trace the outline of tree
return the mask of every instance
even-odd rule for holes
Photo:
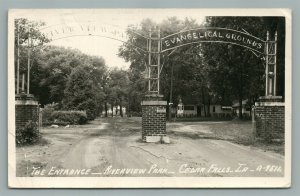
[[[89,56],[84,54],[77,50],[71,49],[66,49],[61,47],[47,46],[37,54],[36,52],[36,57],[33,61],[31,72],[31,91],[39,101],[43,105],[48,104],[54,102],[59,103],[62,109],[62,102],[65,97],[65,93],[66,85],[73,70],[78,67],[83,66],[85,67],[87,72],[89,72],[89,76],[93,81],[95,86],[101,90],[96,92],[103,93],[103,89],[101,89],[103,85],[104,76],[106,69],[104,59],[97,57]],[[101,110],[101,105],[99,102],[98,106],[99,106],[97,110]],[[101,100],[97,101],[101,102]]]
[[[248,50],[239,46],[227,45],[221,45],[212,43],[208,44],[202,45],[202,51],[206,65],[207,64],[211,87],[214,92],[221,99],[226,102],[226,98],[228,97],[232,100],[238,98],[240,107],[239,116],[242,119],[242,100],[246,98],[252,101],[253,105],[259,96],[264,94],[264,69],[264,59],[259,58]],[[282,18],[276,17],[208,17],[207,20],[206,26],[213,27],[220,27],[238,30],[246,30],[255,36],[264,39],[267,31],[273,32],[271,37],[273,37],[276,30],[280,31],[280,36],[285,34],[282,30],[278,29],[278,25],[282,27],[283,23]],[[279,51],[278,57],[279,79],[280,77],[279,91],[282,92],[282,75],[282,67],[284,67],[284,45],[282,42],[282,38],[281,36],[278,45]]]
[[[87,65],[83,65],[77,67],[73,69],[68,79],[65,90],[64,89],[63,107],[69,110],[84,110],[87,112],[87,116],[89,120],[94,120],[100,111],[99,108],[104,97],[103,93],[97,84],[97,82],[94,77],[93,70]]]
[[[127,106],[128,104],[128,99],[130,82],[129,81],[128,72],[124,70],[114,69],[112,69],[109,73],[108,82],[107,80],[106,86],[107,84],[106,91],[107,92],[106,101],[108,103],[110,103],[112,111],[114,106],[120,106],[120,116],[123,117],[123,112],[122,110],[123,106]]]

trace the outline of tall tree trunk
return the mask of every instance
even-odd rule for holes
[[[128,100],[127,104],[128,103],[126,107],[125,106],[126,110],[125,112],[127,116],[127,117],[131,117],[127,114],[130,114],[130,97],[129,94],[127,100]]]
[[[122,103],[122,99],[120,102],[120,116],[123,117],[123,113],[122,106],[123,108]]]
[[[239,95],[239,118],[242,119],[243,118],[242,109],[243,108],[242,101],[243,100],[241,95],[240,97]]]
[[[210,95],[208,95],[208,116],[210,117],[211,116],[210,111],[210,106],[211,102]]]
[[[112,113],[111,114],[113,118],[113,104],[111,104],[111,109]]]
[[[108,117],[108,111],[107,102],[105,102],[105,117]]]
[[[239,93],[239,118],[242,119],[243,119],[243,115],[242,111],[243,107],[242,103],[243,99],[243,64],[240,64],[240,78]]]
[[[207,117],[206,107],[205,100],[204,92],[204,88],[202,86],[201,90],[203,105],[204,113],[204,117]]]

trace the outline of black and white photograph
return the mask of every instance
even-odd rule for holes
[[[291,178],[291,14],[289,9],[12,9],[8,15],[8,175],[9,186],[13,188],[229,188],[252,187],[289,187]]]

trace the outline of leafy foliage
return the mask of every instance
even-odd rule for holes
[[[48,124],[54,123],[53,122],[53,121],[51,117],[52,117],[52,113],[57,109],[58,105],[59,104],[51,103],[53,104],[49,104],[45,105],[43,109],[42,110],[42,123],[43,125]]]
[[[16,131],[16,135],[15,137],[16,141],[16,145],[19,146],[31,144],[33,144],[39,141],[40,137],[40,134],[38,129],[37,124],[32,121],[28,121],[25,126],[24,128],[17,129]]]
[[[87,115],[85,111],[75,111],[71,110],[67,111],[63,111],[59,110],[59,108],[58,104],[54,103],[45,105],[42,111],[42,121],[43,125],[49,125],[53,124],[64,125],[85,124],[87,121],[88,120]]]
[[[120,105],[119,106],[122,108],[124,105],[128,105],[129,97],[128,98],[130,91],[129,93],[130,85],[128,71],[116,69],[111,69],[113,70],[110,70],[106,86],[106,100],[110,105],[111,107]],[[122,110],[121,108],[120,110],[120,115],[123,116]]]
[[[242,110],[242,100],[248,99],[250,104],[253,104],[260,96],[264,95],[265,73],[265,62],[262,56],[257,56],[247,49],[239,46],[222,44],[218,45],[211,43],[201,45],[204,63],[207,68],[207,72],[209,80],[209,84],[214,97],[218,99],[222,103],[227,103],[234,100],[238,100],[240,104],[240,118],[243,118],[241,110]],[[275,31],[278,31],[278,35],[280,35],[278,45],[278,85],[279,93],[283,94],[284,82],[283,78],[284,72],[284,37],[285,33],[283,29],[285,24],[283,18],[277,17],[208,17],[205,26],[226,28],[243,31],[245,30],[253,35],[262,39],[265,39],[268,30],[270,31],[272,40],[274,40],[274,35]]]
[[[102,109],[102,104],[104,97],[103,84],[104,86],[104,75],[106,72],[105,62],[102,58],[86,55],[77,50],[61,48],[62,47],[46,46],[38,55],[34,62],[31,71],[31,91],[43,106],[53,102],[58,103],[58,108],[65,110],[85,110],[89,120],[94,119],[99,114]]]

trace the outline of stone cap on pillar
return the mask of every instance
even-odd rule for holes
[[[261,96],[263,97],[259,97],[259,101],[257,102],[255,102],[255,106],[284,106],[285,104],[286,103],[282,102],[282,96]]]
[[[34,100],[34,95],[30,94],[22,93],[18,94],[15,95],[15,100]]]
[[[20,93],[21,94],[16,94],[15,97],[15,104],[18,105],[38,105],[38,101],[35,100],[34,95],[30,94]]]
[[[163,95],[157,94],[147,94],[146,96],[145,94],[144,100],[162,100],[163,99]]]
[[[167,105],[167,101],[164,101],[163,99],[163,95],[157,94],[147,94],[149,95],[145,95],[144,99],[141,103],[141,105],[151,105],[156,106],[154,105],[159,106],[163,106]]]
[[[260,97],[259,98],[259,102],[282,102],[282,96],[262,96]]]

